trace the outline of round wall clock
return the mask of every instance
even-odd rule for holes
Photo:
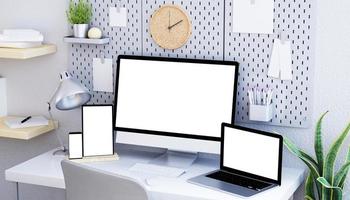
[[[178,6],[174,5],[164,5],[160,8],[154,12],[150,20],[150,32],[151,36],[158,45],[163,48],[168,49],[175,49],[179,48],[185,44],[188,40],[190,36],[192,31],[191,22],[189,17],[185,11]]]

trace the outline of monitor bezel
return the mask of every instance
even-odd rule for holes
[[[154,135],[185,138],[194,139],[205,140],[216,141],[220,142],[222,138],[218,137],[204,136],[187,134],[185,133],[178,133],[168,132],[153,130],[138,129],[121,127],[117,127],[116,124],[117,117],[117,113],[118,105],[117,107],[118,97],[119,76],[120,68],[120,59],[147,60],[153,61],[174,62],[192,63],[201,64],[207,64],[226,65],[235,66],[235,79],[233,95],[232,108],[231,123],[233,123],[235,118],[236,106],[236,99],[238,80],[239,67],[239,63],[234,61],[223,61],[209,60],[189,59],[179,58],[157,57],[144,56],[124,55],[119,55],[117,61],[116,78],[115,87],[114,110],[114,117],[113,126],[115,131],[119,131],[136,133]]]
[[[222,123],[221,128],[221,135],[220,156],[220,169],[228,172],[258,180],[262,181],[279,185],[281,185],[282,162],[283,146],[283,137],[280,135],[267,132],[259,130],[243,127],[232,124],[224,123]],[[224,146],[225,132],[225,128],[231,128],[246,131],[252,132],[253,133],[262,135],[272,137],[279,139],[279,153],[278,160],[279,158],[278,165],[278,175],[277,180],[272,179],[254,174],[242,171],[228,167],[224,166],[223,162],[224,158]]]

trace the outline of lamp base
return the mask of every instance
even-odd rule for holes
[[[61,146],[62,149],[57,150],[53,152],[54,157],[56,155],[60,155],[64,156],[68,155],[68,151],[69,152],[67,148],[63,146],[62,148]]]

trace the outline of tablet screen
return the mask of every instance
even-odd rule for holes
[[[114,146],[113,137],[113,105],[98,105],[96,106],[83,106],[83,155],[86,156],[113,155],[113,144]]]

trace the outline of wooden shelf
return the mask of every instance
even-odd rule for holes
[[[66,36],[68,37],[64,37],[64,42],[69,43],[86,44],[92,44],[99,45],[108,44],[109,42],[109,38],[94,39],[84,38],[77,38],[70,36]]]
[[[5,119],[13,118],[11,117],[0,117],[0,137],[8,138],[25,140],[29,140],[40,135],[47,133],[55,129],[55,127],[58,127],[58,122],[56,121],[49,121],[49,125],[45,126],[38,126],[34,127],[22,128],[12,129],[8,127],[7,126],[4,122]]]
[[[49,54],[55,53],[57,50],[56,46],[52,44],[44,44],[38,47],[28,48],[21,49],[13,48],[0,48],[0,58],[15,59],[27,59],[41,56]]]

